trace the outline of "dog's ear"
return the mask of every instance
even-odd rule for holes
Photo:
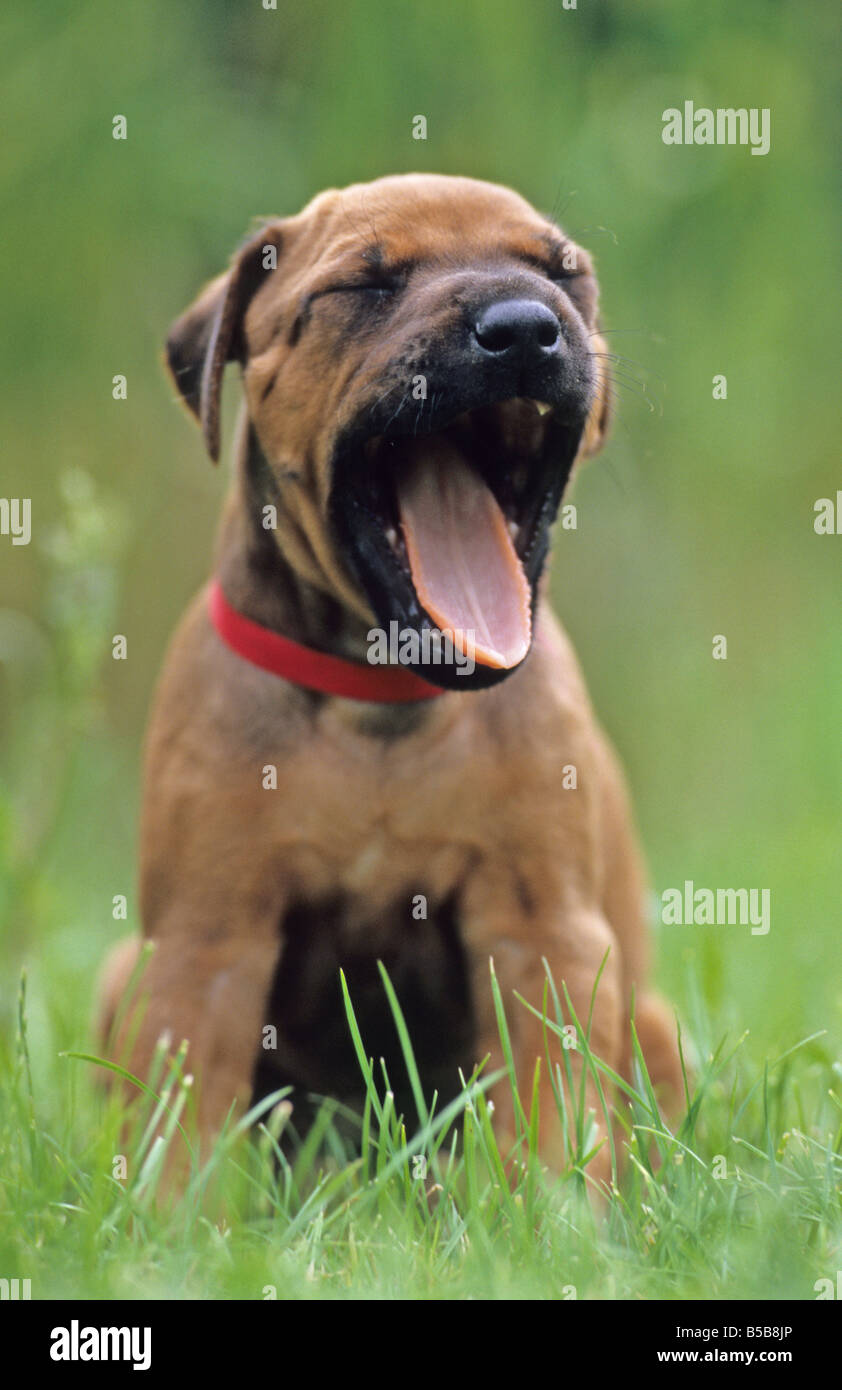
[[[581,458],[588,458],[598,453],[607,438],[613,415],[613,390],[608,364],[608,347],[601,334],[597,333],[591,338],[591,349],[597,369],[598,385],[593,405],[586,424],[580,454]]]
[[[222,380],[226,363],[233,360],[245,361],[246,345],[242,329],[245,312],[251,299],[266,277],[276,266],[281,237],[280,225],[266,226],[248,241],[233,258],[230,269],[209,283],[195,301],[173,324],[166,342],[166,361],[181,396],[200,424],[209,454],[214,461],[218,460],[220,445],[220,426],[219,411]]]

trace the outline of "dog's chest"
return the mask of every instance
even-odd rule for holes
[[[436,885],[441,897],[462,868],[469,845],[478,840],[482,793],[470,768],[460,769],[448,758],[400,756],[396,749],[384,750],[376,744],[323,738],[293,751],[277,761],[277,773],[259,799],[262,823],[281,850],[284,870],[308,900],[339,893],[345,902],[383,903],[408,900],[420,887],[420,880]]]
[[[456,1065],[466,1065],[473,1024],[466,960],[459,932],[458,905],[454,899],[436,900],[417,894],[414,914],[401,899],[379,908],[337,895],[291,905],[282,923],[283,947],[266,1007],[266,1021],[274,1025],[276,1036],[272,1054],[260,1055],[255,1076],[255,1094],[263,1094],[285,1083],[352,1101],[361,1097],[359,1065],[352,1044],[340,982],[341,970],[367,1053],[385,1061],[390,1079],[399,1093],[404,1070],[394,1022],[381,973],[384,967],[398,998],[412,1038],[417,1062],[428,1085],[443,1094],[454,1084]],[[400,1095],[400,1108],[411,1113],[411,1097]]]
[[[398,906],[408,915],[417,896],[427,893],[442,901],[461,885],[481,858],[497,866],[513,859],[558,858],[566,819],[583,811],[583,797],[565,792],[560,750],[530,738],[528,729],[490,729],[464,716],[422,738],[407,738],[388,745],[360,737],[338,737],[335,729],[279,760],[276,785],[262,805],[272,808],[274,834],[282,844],[285,868],[308,901],[339,893],[348,907],[350,930],[359,913]]]

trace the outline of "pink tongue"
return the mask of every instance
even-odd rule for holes
[[[397,492],[401,522],[413,583],[421,605],[442,631],[452,630],[455,648],[468,655],[472,652],[478,664],[507,669],[517,665],[529,651],[531,629],[529,585],[513,546],[503,514],[492,492],[448,441],[424,439],[408,445],[401,461]]]

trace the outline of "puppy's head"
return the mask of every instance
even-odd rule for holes
[[[442,629],[477,656],[473,676],[458,675],[456,666],[418,662],[413,669],[435,684],[464,690],[495,684],[519,665],[529,650],[537,587],[562,493],[578,457],[597,452],[607,428],[610,395],[597,327],[597,287],[588,255],[514,192],[488,183],[441,176],[403,175],[321,194],[296,217],[269,223],[240,250],[227,273],[211,283],[173,327],[167,344],[168,363],[184,400],[200,421],[211,457],[219,456],[219,394],[226,361],[241,361],[247,406],[278,512],[277,542],[296,571],[369,622],[416,631]]]

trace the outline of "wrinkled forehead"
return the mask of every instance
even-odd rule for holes
[[[564,234],[513,191],[475,180],[398,176],[320,196],[300,216],[310,224],[310,252],[320,260],[326,253],[336,263],[363,257],[387,267],[434,261],[477,260],[507,256],[544,261],[564,246]]]

